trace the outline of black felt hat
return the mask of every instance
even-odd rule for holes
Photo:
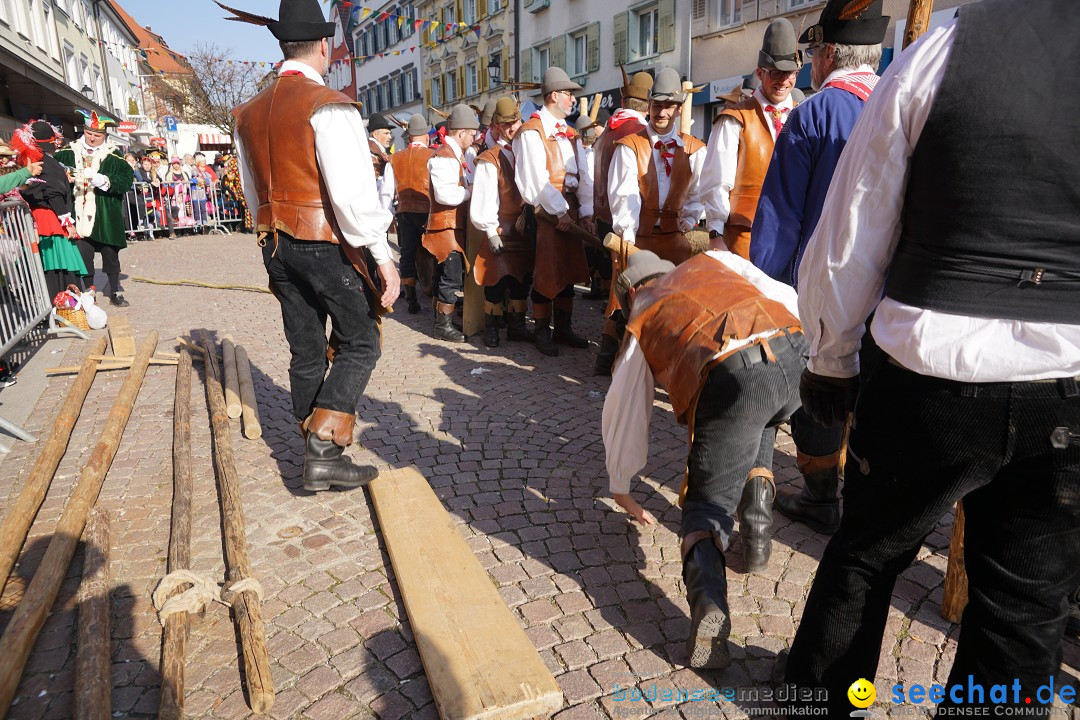
[[[59,138],[56,129],[50,123],[43,121],[36,121],[31,124],[33,135],[35,141],[41,143],[56,142]]]
[[[369,118],[367,128],[369,132],[371,131],[383,129],[392,130],[397,129],[398,126],[393,123],[382,113],[373,113]]]
[[[875,45],[882,42],[891,17],[882,15],[883,0],[830,0],[822,11],[817,23],[803,32],[799,39],[799,43],[836,43],[848,45]]]
[[[284,42],[298,42],[319,40],[331,37],[335,34],[336,24],[327,21],[318,0],[281,0],[279,8],[278,19],[269,18],[229,7],[215,0],[218,5],[235,15],[227,19],[266,26],[277,40]]]

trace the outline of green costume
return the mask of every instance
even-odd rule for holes
[[[77,228],[82,236],[98,243],[122,249],[127,246],[122,209],[124,194],[132,188],[134,179],[133,171],[114,145],[108,140],[91,156],[84,155],[84,140],[79,140],[72,143],[69,148],[56,152],[54,156],[60,163],[72,169],[75,181],[73,190]],[[98,173],[109,179],[109,190],[92,187],[91,176]]]
[[[4,175],[0,177],[0,194],[6,193],[24,184],[31,176],[30,169],[23,168]]]

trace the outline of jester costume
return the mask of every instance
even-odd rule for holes
[[[249,232],[253,225],[250,213],[242,190],[238,163],[235,155],[228,155],[225,160],[225,171],[222,177],[225,199],[225,209],[228,214],[227,218],[239,217],[242,221],[242,229]]]

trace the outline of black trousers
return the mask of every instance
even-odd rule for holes
[[[963,614],[959,643],[947,685],[962,684],[965,705],[991,705],[991,685],[1008,685],[1008,704],[1013,704],[1013,683],[1019,681],[1019,707],[1037,708],[1047,696],[1037,697],[1037,689],[1059,675],[1068,595],[1080,584],[1080,443],[1075,438],[1064,448],[1055,448],[1051,438],[1057,427],[1080,433],[1080,394],[1076,382],[968,384],[921,376],[882,359],[864,387],[858,403],[846,466],[843,519],[822,558],[791,650],[786,679],[802,687],[827,687],[832,717],[846,716],[852,710],[845,693],[855,677],[874,678],[891,597],[897,577],[913,562],[924,539],[959,499],[963,498],[966,518],[964,552],[969,585],[969,602]],[[968,675],[985,689],[967,704]],[[957,705],[947,691],[942,707]]]
[[[102,259],[102,269],[109,282],[109,295],[115,294],[121,291],[119,280],[120,267],[119,254],[120,248],[114,246],[101,243],[89,238],[81,238],[75,242],[89,274],[84,277],[84,283],[87,288],[94,283],[94,253],[100,254]]]
[[[524,300],[528,299],[531,282],[531,275],[524,283],[511,275],[503,276],[494,286],[484,286],[485,300],[498,305],[504,303],[508,296],[510,300]]]
[[[688,463],[688,491],[683,509],[681,531],[683,537],[693,532],[706,530],[715,533],[726,548],[733,529],[735,512],[749,471],[755,467],[772,468],[775,428],[800,406],[799,383],[809,346],[801,333],[776,336],[768,340],[777,361],[769,362],[760,343],[742,349],[711,370],[698,402],[695,415],[694,432]]]
[[[270,237],[262,250],[270,288],[280,303],[285,334],[291,350],[290,379],[294,415],[298,421],[306,419],[316,407],[353,414],[380,355],[380,332],[372,309],[375,302],[370,290],[338,245],[325,242],[298,241],[279,231],[277,245]],[[334,333],[340,342],[334,362],[328,373],[326,323],[329,315]]]
[[[435,299],[443,303],[451,304],[456,303],[459,291],[463,290],[464,278],[464,259],[462,253],[454,251],[450,253],[446,261],[436,264],[434,272]]]
[[[396,214],[400,256],[400,275],[402,279],[416,278],[416,256],[417,250],[421,243],[427,219],[427,214],[407,212],[400,212]]]

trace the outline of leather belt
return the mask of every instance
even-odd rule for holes
[[[802,337],[802,332],[781,331],[777,334],[757,341],[752,344],[740,349],[720,362],[719,364],[731,369],[741,369],[750,367],[758,364],[776,361],[776,353],[790,349],[797,349],[794,340],[796,336]]]

